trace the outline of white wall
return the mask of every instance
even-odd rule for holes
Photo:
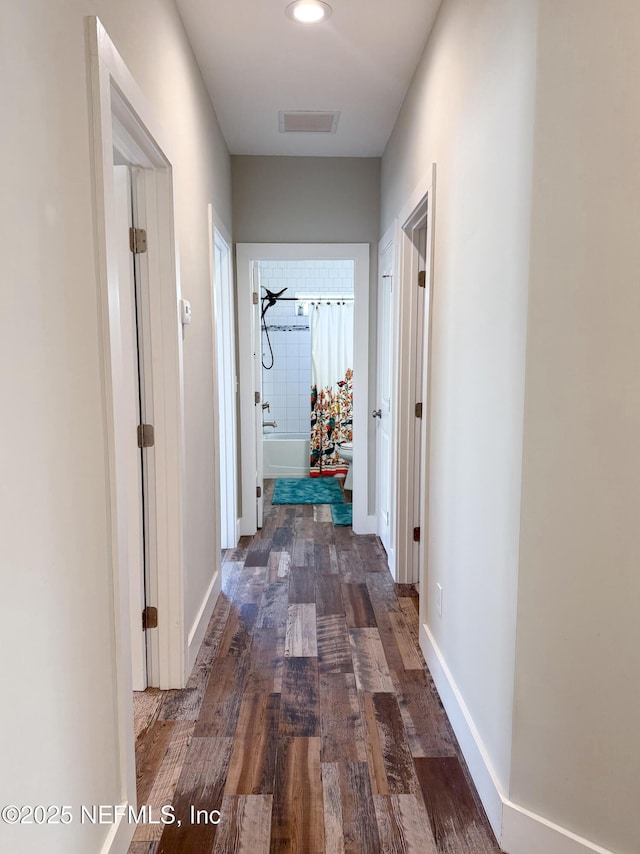
[[[438,164],[435,235],[431,490],[428,597],[436,580],[444,586],[443,618],[438,620],[429,601],[427,623],[469,716],[504,798],[504,848],[514,854],[600,850],[629,854],[638,850],[637,810],[640,745],[637,739],[640,557],[637,511],[640,501],[640,394],[638,337],[640,246],[640,102],[638,98],[640,9],[630,0],[602,4],[596,0],[445,1],[382,161],[382,230],[386,228],[433,160]]]
[[[445,0],[384,154],[382,165],[382,233],[389,227],[420,180],[437,162],[433,301],[431,462],[428,560],[429,576],[422,590],[427,596],[427,624],[477,729],[491,767],[503,792],[509,788],[519,530],[519,516],[531,190],[531,172],[535,77],[536,18],[534,0]],[[432,589],[437,581],[443,588],[443,615],[438,618]]]
[[[0,802],[22,804],[112,804],[120,801],[115,734],[114,641],[112,634],[112,593],[109,564],[108,496],[94,236],[86,48],[84,15],[98,14],[177,150],[175,181],[182,290],[192,303],[194,322],[186,334],[184,352],[187,474],[185,627],[189,628],[214,572],[214,522],[213,419],[207,207],[209,200],[231,225],[230,159],[172,0],[57,0],[31,0],[0,7],[0,84],[4,113],[0,143],[2,158],[0,229],[2,284],[1,290],[0,370],[3,399],[1,427],[0,639],[5,700],[0,719]],[[109,827],[75,823],[69,827],[21,828],[0,824],[0,849],[18,853],[39,851],[85,854],[99,851]]]
[[[618,854],[639,851],[638,804],[640,793],[639,687],[640,509],[640,338],[637,331],[640,314],[640,99],[638,95],[640,6],[632,0],[562,0],[541,0],[530,301],[528,328],[521,552],[512,785],[512,799]]]
[[[370,330],[376,329],[377,258],[380,210],[380,158],[232,156],[234,241],[241,243],[370,243]],[[376,366],[375,334],[370,336],[369,369],[369,409],[374,409]],[[370,418],[369,431],[369,471],[375,472],[375,423]],[[369,513],[374,513],[375,493],[375,477],[369,477]]]

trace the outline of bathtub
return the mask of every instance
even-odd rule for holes
[[[310,469],[309,462],[309,435],[300,433],[272,433],[263,435],[263,474],[265,478],[287,477],[289,478],[308,477]]]

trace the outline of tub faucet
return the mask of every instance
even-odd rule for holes
[[[263,428],[268,427],[277,428],[277,422],[273,421],[263,421]]]
[[[270,412],[270,402],[267,401],[267,402],[262,403],[262,409]]]

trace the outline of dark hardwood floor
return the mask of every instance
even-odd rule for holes
[[[379,539],[354,535],[350,528],[333,526],[328,506],[272,506],[268,487],[263,530],[224,555],[223,588],[193,672],[184,691],[147,691],[135,697],[139,805],[148,804],[157,816],[163,805],[173,804],[175,824],[139,824],[129,854],[203,854],[223,852],[325,854],[497,854],[498,849],[418,646],[417,596],[410,586],[394,586]],[[219,824],[204,821],[204,814],[219,811]],[[193,821],[192,807],[200,814],[199,824]]]

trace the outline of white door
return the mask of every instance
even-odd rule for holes
[[[254,296],[252,313],[253,323],[252,337],[253,343],[253,364],[255,427],[256,461],[256,505],[257,529],[263,528],[263,492],[264,486],[263,463],[263,422],[262,395],[262,334],[260,270],[259,262],[253,262],[253,288]]]
[[[214,307],[217,349],[217,364],[219,424],[220,517],[221,521],[221,549],[235,548],[237,541],[237,472],[236,431],[236,395],[237,385],[235,351],[235,301],[231,269],[229,244],[215,228],[213,232],[214,288]]]
[[[147,686],[146,638],[142,628],[142,613],[145,606],[144,527],[142,454],[137,445],[137,426],[141,423],[140,408],[141,402],[140,393],[134,262],[129,243],[129,231],[132,221],[132,203],[130,170],[128,166],[114,166],[114,177],[117,226],[120,236],[118,247],[118,265],[119,295],[122,337],[122,378],[124,397],[127,403],[124,415],[128,423],[127,435],[130,439],[123,450],[126,457],[128,552],[131,643],[133,690],[144,690]]]
[[[387,553],[392,571],[393,566],[391,526],[392,512],[391,444],[392,416],[393,330],[393,283],[394,249],[393,242],[387,242],[385,246],[381,246],[379,254],[378,307],[377,332],[377,389],[375,417],[376,421],[376,518],[377,532]]]

